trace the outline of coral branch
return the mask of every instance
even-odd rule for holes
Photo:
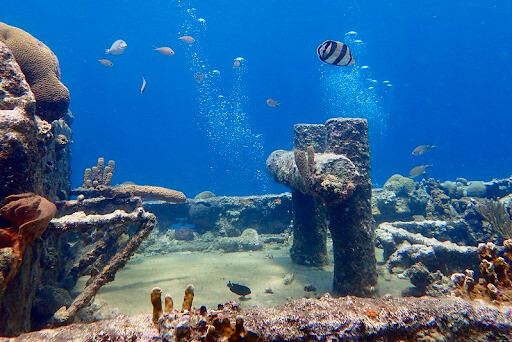
[[[140,211],[136,210],[130,213],[127,213],[122,210],[116,210],[112,213],[103,215],[86,215],[86,213],[82,211],[78,212],[55,219],[50,222],[50,224],[54,230],[61,233],[71,231],[85,231],[91,229],[101,229],[107,227],[113,227],[124,226],[128,224],[132,224],[144,220],[140,215]]]
[[[139,196],[145,199],[161,200],[172,203],[182,203],[186,201],[186,197],[182,192],[157,186],[137,185],[128,185],[126,186],[112,187],[102,186],[98,186],[97,189],[102,196],[110,198]]]
[[[67,309],[62,308],[54,314],[51,325],[55,327],[68,324],[72,322],[76,314],[81,308],[85,307],[96,294],[102,286],[109,282],[114,280],[116,272],[120,269],[124,267],[141,243],[149,234],[153,229],[156,223],[156,219],[154,215],[146,212],[142,209],[126,215],[137,215],[141,223],[139,228],[132,238],[124,248],[124,249],[118,252],[94,279],[91,284],[87,286],[81,294],[75,298],[71,305]],[[74,221],[73,221],[77,227],[82,226]],[[99,215],[89,215],[92,216],[101,216]],[[117,213],[118,216],[121,215],[121,213]],[[100,215],[104,217],[109,215]]]
[[[477,205],[476,205],[475,209],[486,221],[490,223],[494,230],[500,234],[503,238],[508,239],[512,239],[512,222],[506,209],[505,206],[498,201],[488,199],[484,199]]]

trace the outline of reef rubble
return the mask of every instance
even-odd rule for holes
[[[334,340],[359,341],[363,340],[410,341],[443,340],[472,341],[485,341],[508,340],[512,335],[512,319],[509,308],[500,308],[489,306],[481,302],[469,302],[459,298],[395,298],[387,296],[379,299],[371,299],[348,296],[337,299],[325,294],[319,299],[304,299],[294,300],[280,306],[265,308],[241,309],[234,301],[220,306],[216,309],[196,308],[180,311],[173,309],[164,314],[160,312],[157,317],[164,317],[167,322],[164,329],[157,329],[150,314],[129,317],[124,316],[87,324],[74,324],[54,329],[46,329],[36,332],[27,333],[11,339],[0,339],[0,341],[22,341],[26,342],[46,340],[63,341],[177,341],[184,337],[188,340],[222,341],[226,339],[226,333],[237,337],[236,341],[325,341]],[[243,333],[234,334],[238,330]]]

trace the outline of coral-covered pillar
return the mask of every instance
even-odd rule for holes
[[[293,218],[293,244],[290,252],[292,261],[297,264],[309,266],[322,266],[328,264],[327,245],[327,228],[326,211],[321,199],[308,194],[304,194],[297,190],[292,190]]]
[[[374,287],[377,281],[374,236],[374,232],[372,224],[371,205],[370,152],[367,120],[361,119],[334,118],[327,121],[325,125],[327,132],[327,151],[344,155],[352,161],[357,169],[360,177],[351,197],[334,205],[328,205],[329,227],[333,241],[333,248],[335,265],[333,280],[333,291],[335,295],[344,295],[353,294],[363,296],[370,296],[375,292]]]
[[[293,216],[293,244],[291,250],[291,258],[294,263],[309,266],[322,266],[328,264],[327,245],[327,224],[326,211],[321,199],[310,194],[305,194],[294,189],[292,192]],[[325,151],[326,137],[325,126],[316,124],[296,124],[294,127],[294,149],[304,151],[311,145],[316,151],[321,152]]]
[[[293,261],[320,260],[325,243],[323,223],[327,222],[333,241],[334,258],[333,293],[337,295],[349,295],[370,296],[374,293],[377,280],[374,244],[374,233],[372,225],[371,204],[370,154],[368,136],[368,122],[363,119],[336,118],[328,120],[325,125],[295,125],[294,151],[279,150],[272,153],[267,160],[267,167],[272,177],[278,182],[292,188],[295,220],[294,229],[294,244],[292,248]]]

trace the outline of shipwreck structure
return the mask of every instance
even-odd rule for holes
[[[367,119],[334,118],[329,120],[323,125],[298,124],[294,126],[294,151],[276,150],[267,158],[267,167],[274,180],[291,188],[294,212],[294,239],[291,253],[294,263],[306,265],[324,265],[327,261],[326,241],[328,228],[333,240],[334,259],[333,294],[338,295],[349,295],[370,296],[374,294],[377,280],[376,263],[374,248],[374,232],[372,226],[371,201],[370,157]]]

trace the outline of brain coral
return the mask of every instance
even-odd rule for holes
[[[63,117],[67,113],[70,98],[68,89],[60,82],[60,71],[58,59],[50,49],[44,44],[28,33],[18,28],[0,22],[0,41],[4,42],[14,55],[24,74],[36,99],[36,114],[43,119],[50,122]]]

